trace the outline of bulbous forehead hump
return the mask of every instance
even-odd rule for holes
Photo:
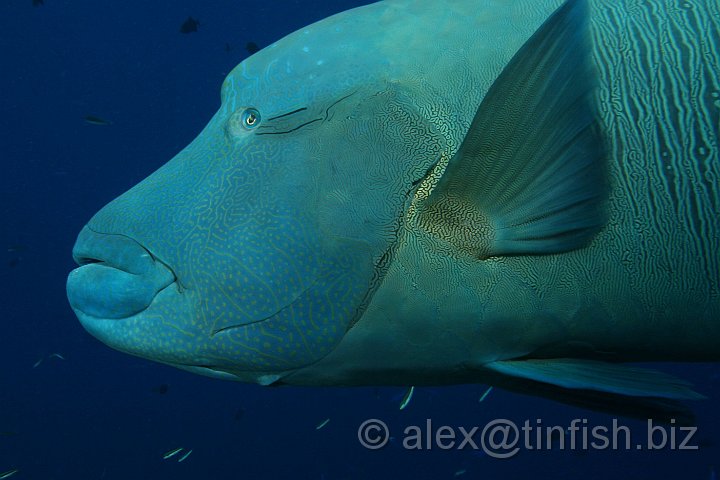
[[[243,61],[232,70],[223,83],[222,90],[223,101],[233,102],[237,105],[257,105],[261,101],[283,104],[293,104],[299,101],[310,102],[318,98],[325,98],[372,80],[380,72],[392,77],[398,63],[398,49],[385,47],[399,44],[395,41],[401,37],[404,29],[399,28],[402,13],[392,4],[381,3],[364,7],[368,10],[353,15],[344,12],[295,32],[272,44]],[[377,35],[378,10],[383,11],[381,17],[387,19],[387,30],[381,35]]]

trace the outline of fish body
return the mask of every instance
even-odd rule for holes
[[[188,17],[183,23],[180,28],[180,33],[187,34],[199,31],[198,30],[198,26],[200,25],[200,22],[192,17]]]
[[[399,406],[399,410],[404,410],[409,404],[413,396],[415,390],[414,386],[412,386],[408,388],[408,389],[401,399]]]
[[[179,454],[183,449],[183,447],[179,447],[169,451],[164,454],[163,455],[163,459],[168,459],[173,457]]]
[[[246,43],[245,48],[248,53],[252,55],[260,50],[260,47],[254,42],[250,41]]]
[[[482,403],[488,396],[491,392],[492,392],[493,388],[491,385],[490,387],[488,387],[480,397],[478,401],[478,403]]]
[[[178,459],[178,463],[180,463],[187,459],[193,451],[192,448],[185,453]]]
[[[87,124],[98,126],[105,126],[112,125],[112,122],[108,120],[95,116],[91,115],[88,115],[84,117],[84,119]]]
[[[698,398],[685,384],[664,374],[620,365],[630,361],[716,361],[720,355],[720,155],[720,44],[720,4],[691,0],[687,9],[669,1],[454,0],[445,2],[388,0],[341,13],[293,33],[241,62],[222,83],[222,106],[201,134],[171,161],[96,214],[80,234],[73,253],[80,266],[68,276],[68,297],[85,329],[118,350],[210,376],[266,384],[329,385],[422,385],[479,382],[595,406],[590,391],[617,405],[619,398]]]

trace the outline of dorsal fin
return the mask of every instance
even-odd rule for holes
[[[606,151],[597,123],[594,103],[595,75],[589,59],[589,47],[586,41],[587,8],[584,0],[570,0],[558,9],[521,48],[500,74],[481,103],[465,138],[433,191],[421,207],[420,225],[430,233],[444,238],[461,250],[481,258],[496,255],[559,253],[585,246],[605,223],[604,202],[607,195]]]

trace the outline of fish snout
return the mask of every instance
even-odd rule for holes
[[[79,266],[69,274],[67,281],[67,293],[70,305],[78,313],[97,319],[120,319],[130,317],[148,308],[157,294],[175,281],[175,276],[171,269],[161,262],[154,258],[152,254],[136,241],[126,235],[98,233],[85,226],[79,235],[73,250],[73,258]]]

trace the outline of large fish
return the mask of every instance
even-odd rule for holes
[[[68,276],[70,304],[88,332],[115,349],[201,374],[261,384],[331,385],[484,383],[598,408],[670,408],[677,400],[699,397],[687,384],[668,375],[622,364],[634,361],[714,361],[720,359],[720,132],[720,3],[714,1],[552,0],[388,0],[338,14],[287,36],[240,63],[222,83],[222,106],[200,135],[171,161],[98,212],[81,232],[72,254],[80,266]]]

